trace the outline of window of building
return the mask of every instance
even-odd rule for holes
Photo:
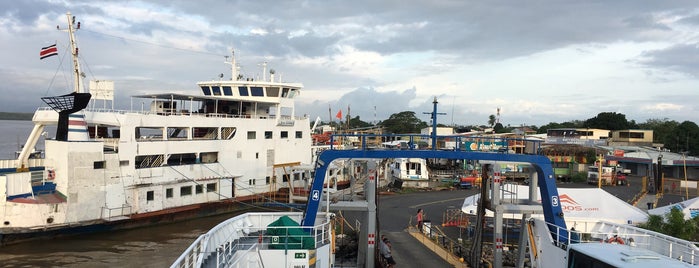
[[[195,188],[195,193],[198,194],[204,193],[203,192],[203,185],[196,185]]]
[[[187,196],[192,194],[192,187],[190,186],[182,186],[180,189],[180,196]]]
[[[93,164],[93,168],[96,169],[104,169],[105,167],[105,161],[95,161]]]
[[[166,188],[166,198],[172,198],[173,196],[173,188]]]
[[[206,185],[207,192],[215,192],[217,188],[216,185],[216,183],[210,183]]]
[[[146,200],[149,201],[153,201],[154,199],[154,191],[147,191],[146,194]]]

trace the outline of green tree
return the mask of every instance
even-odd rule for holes
[[[646,120],[646,122],[639,124],[639,128],[644,129],[653,130],[653,141],[659,143],[668,144],[673,141],[671,134],[674,130],[679,124],[679,122],[673,120],[669,120],[667,117],[662,119],[650,119]]]
[[[492,114],[490,116],[489,114],[488,124],[490,127],[494,127],[494,126],[496,122],[496,116]]]
[[[670,212],[663,217],[658,215],[650,215],[646,223],[639,224],[639,227],[671,236],[686,240],[696,239],[697,231],[697,220],[693,219],[687,220],[684,219],[684,214],[679,208],[672,208]]]
[[[584,123],[582,127],[589,128],[593,128],[611,130],[621,130],[630,129],[635,127],[635,122],[629,122],[624,114],[613,112],[602,112],[595,117],[587,119]]]
[[[687,151],[689,155],[697,155],[699,152],[699,127],[696,123],[689,121],[684,121],[674,128],[664,146],[674,152],[682,152]]]
[[[570,128],[582,128],[583,126],[583,122],[578,120],[574,120],[576,121],[572,121],[561,123],[559,123],[551,122],[538,128],[537,133],[542,134],[546,134],[549,129]]]
[[[350,129],[360,128],[364,128],[373,126],[372,124],[361,120],[359,115],[355,117],[350,119],[349,121],[349,125]]]
[[[399,113],[393,114],[386,120],[380,123],[381,126],[385,128],[388,133],[398,134],[419,133],[421,129],[422,129],[428,126],[427,123],[421,120],[415,116],[415,112],[409,111],[404,111]]]
[[[668,235],[686,240],[692,239],[695,235],[696,231],[696,226],[692,220],[684,220],[684,213],[680,209],[673,207],[669,213],[665,215],[666,219],[666,222],[663,228],[664,233]]]

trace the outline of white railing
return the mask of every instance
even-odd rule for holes
[[[570,230],[564,230],[557,226],[547,223],[549,230],[557,230],[551,232],[554,237],[555,244],[560,245],[568,244],[563,241],[569,241],[572,243],[590,243],[613,242],[609,239],[617,235],[621,240],[621,242],[615,242],[650,250],[664,256],[676,259],[696,266],[699,265],[699,248],[692,242],[644,229],[629,225],[625,225],[602,221],[594,222],[577,222],[575,226],[578,239],[572,233]],[[567,233],[567,237],[562,237],[558,235]]]
[[[201,267],[204,261],[211,258],[216,261],[216,267],[237,267],[241,258],[249,257],[249,254],[254,254],[252,249],[272,250],[276,249],[283,250],[290,247],[315,249],[326,244],[330,243],[332,227],[331,222],[324,222],[309,228],[304,234],[290,234],[289,230],[293,229],[306,228],[297,226],[272,226],[277,230],[283,230],[284,235],[274,235],[267,233],[268,225],[283,216],[288,216],[296,221],[300,221],[301,213],[278,213],[258,213],[246,213],[224,221],[196,239],[178,258],[170,267]],[[309,238],[313,240],[311,245],[304,244]],[[298,239],[298,242],[288,242],[293,238]]]

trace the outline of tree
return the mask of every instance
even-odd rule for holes
[[[492,127],[494,126],[496,122],[496,118],[495,115],[491,114],[492,115],[489,115],[488,124],[491,128]]]
[[[591,128],[611,130],[621,130],[630,129],[634,126],[625,118],[627,117],[623,114],[614,112],[602,112],[595,117],[587,119],[582,126],[586,128]]]
[[[674,128],[665,144],[665,147],[675,152],[682,152],[686,151],[690,155],[697,155],[699,152],[699,127],[696,123],[689,121],[684,121]]]
[[[349,125],[350,129],[358,128],[362,128],[371,127],[372,125],[372,124],[361,120],[359,116],[354,117],[349,120]]]
[[[639,128],[644,129],[653,130],[653,141],[658,143],[669,144],[674,140],[671,134],[674,130],[679,124],[679,122],[673,120],[669,120],[667,117],[662,119],[648,119],[646,122],[639,124]]]
[[[549,129],[568,128],[581,128],[584,122],[577,120],[573,121],[572,121],[561,123],[549,122],[551,123],[542,126],[538,128],[537,133],[542,134],[546,134]]]
[[[670,212],[666,214],[662,217],[658,215],[650,215],[646,223],[639,224],[639,227],[682,239],[687,240],[695,239],[697,232],[697,221],[693,219],[687,220],[684,219],[684,214],[680,209],[673,207]]]
[[[421,129],[425,128],[428,126],[426,122],[422,121],[415,116],[415,112],[409,111],[404,111],[399,113],[393,114],[386,120],[379,124],[384,127],[388,133],[399,134],[419,133]]]

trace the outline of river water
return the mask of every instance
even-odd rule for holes
[[[220,222],[235,215],[224,215],[150,227],[130,230],[107,232],[63,238],[52,240],[28,242],[22,244],[0,247],[0,267],[168,267],[200,234],[204,233]],[[24,144],[33,127],[33,123],[29,121],[0,120],[0,155],[0,159],[12,159],[20,144]],[[45,129],[49,137],[55,136],[55,127],[49,127]],[[43,137],[35,149],[39,150],[43,149]]]

